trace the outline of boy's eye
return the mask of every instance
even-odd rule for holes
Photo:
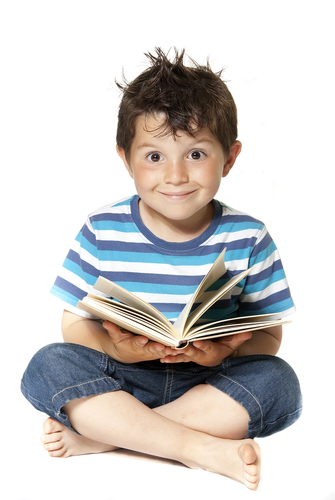
[[[160,153],[154,152],[155,153],[151,153],[147,155],[147,157],[150,161],[155,162],[159,162],[161,160],[161,156]]]
[[[199,150],[194,150],[190,152],[189,157],[194,160],[198,160],[203,158],[205,155],[206,154]]]

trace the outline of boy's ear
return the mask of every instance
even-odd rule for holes
[[[229,173],[242,149],[242,145],[240,141],[236,141],[232,144],[228,158],[226,160],[223,170],[222,177],[226,177]]]
[[[132,170],[126,158],[125,151],[117,145],[116,146],[116,150],[118,155],[119,155],[123,162],[130,176],[133,178],[133,175]]]

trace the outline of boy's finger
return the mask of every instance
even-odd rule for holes
[[[160,359],[160,362],[163,363],[167,363],[171,364],[173,363],[188,362],[192,360],[186,356],[187,355],[180,355],[176,356],[172,356],[170,355]]]
[[[104,327],[107,331],[114,344],[137,337],[127,330],[121,329],[116,325],[110,322],[105,321],[103,324]]]
[[[105,322],[104,321],[103,326],[107,331],[110,337],[113,341],[114,342],[118,342],[121,338],[122,334],[120,329],[115,325],[111,323],[107,322]]]
[[[141,347],[145,346],[148,343],[149,339],[143,336],[135,336],[133,340],[135,345],[137,345]]]
[[[195,348],[205,352],[208,352],[212,350],[213,348],[213,342],[209,340],[202,340],[200,341],[195,341],[194,340],[193,345]]]
[[[155,353],[156,352],[160,352],[164,351],[166,347],[164,345],[157,342],[153,342],[151,341],[148,347],[149,347],[150,351]]]
[[[134,335],[133,343],[135,347],[144,348],[145,348],[147,353],[151,354],[155,354],[158,352],[164,351],[165,347],[165,346],[159,343],[151,341],[146,337],[144,336]]]

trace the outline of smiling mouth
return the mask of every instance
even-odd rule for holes
[[[174,193],[175,192],[169,193],[161,192],[162,195],[169,198],[174,199],[181,199],[186,197],[194,193],[194,191],[190,191],[186,192]]]

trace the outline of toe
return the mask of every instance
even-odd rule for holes
[[[61,438],[61,432],[53,432],[55,433],[46,434],[41,436],[41,441],[44,443],[50,443],[59,442]]]
[[[257,490],[259,486],[259,482],[258,481],[254,483],[252,482],[245,481],[245,486],[246,484],[247,488],[253,491],[256,491]]]
[[[243,468],[244,468],[245,473],[251,476],[255,476],[254,477],[258,475],[258,469],[257,465],[254,464],[250,465],[244,464]]]
[[[62,445],[60,441],[55,441],[57,442],[53,442],[47,443],[44,445],[44,448],[48,451],[53,451],[58,450],[62,448]]]
[[[61,423],[51,418],[49,418],[44,422],[43,426],[43,430],[45,434],[50,434],[52,433],[61,431],[64,427]]]
[[[250,444],[246,444],[241,448],[240,453],[240,455],[242,459],[245,464],[250,465],[255,463],[257,459],[257,455],[255,450],[253,446]]]
[[[48,450],[49,456],[52,457],[57,458],[66,457],[66,454],[63,448],[61,448],[57,450]]]
[[[49,434],[49,433],[53,432],[54,426],[55,421],[51,418],[49,418],[44,422],[43,426],[43,430],[45,434]]]
[[[244,475],[246,481],[254,484],[255,483],[259,482],[259,480],[258,475],[252,475],[245,472]]]

